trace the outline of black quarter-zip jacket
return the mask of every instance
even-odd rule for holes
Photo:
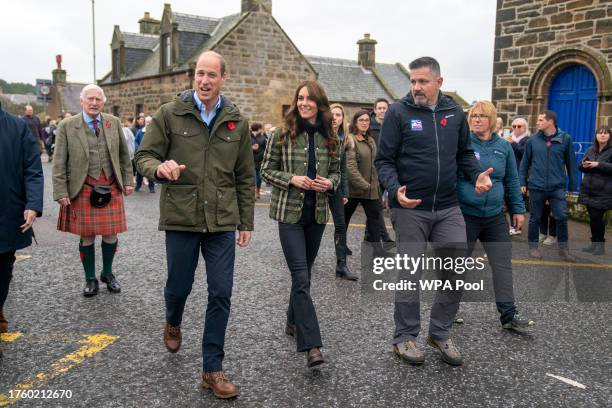
[[[457,170],[462,171],[468,179],[475,183],[481,170],[471,145],[466,116],[460,106],[450,97],[440,92],[437,107],[433,110],[427,107],[416,105],[410,93],[402,99],[390,105],[384,120],[378,142],[378,151],[375,163],[381,183],[390,194],[390,203],[392,207],[400,208],[396,198],[397,189],[401,186],[406,186],[406,194],[408,198],[422,200],[421,204],[414,208],[419,210],[438,211],[459,205],[456,194]]]

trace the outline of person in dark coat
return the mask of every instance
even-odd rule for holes
[[[605,228],[604,215],[608,209],[612,209],[612,145],[610,141],[611,129],[607,126],[601,126],[597,131],[592,147],[587,150],[580,165],[580,169],[584,174],[580,190],[578,202],[586,206],[589,214],[591,233],[591,245],[583,249],[584,252],[590,252],[596,255],[603,255],[605,251],[604,247],[605,243]]]
[[[3,312],[3,307],[8,295],[9,285],[12,278],[12,271],[15,260],[15,252],[30,245],[33,233],[31,228],[36,218],[42,216],[43,204],[43,191],[44,185],[42,168],[38,143],[25,121],[9,113],[3,111],[0,103],[0,332],[8,332],[8,324]]]
[[[26,105],[24,111],[24,115],[22,118],[26,123],[34,137],[36,141],[39,148],[39,152],[42,153],[44,150],[44,144],[42,138],[42,125],[40,120],[34,113],[32,105]]]

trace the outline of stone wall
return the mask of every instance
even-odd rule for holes
[[[511,119],[518,115],[525,117],[533,130],[538,113],[547,108],[548,89],[555,75],[569,65],[582,64],[592,71],[598,83],[598,102],[597,125],[612,124],[612,82],[609,75],[612,65],[612,2],[608,0],[498,0],[495,43],[492,98],[505,125],[509,126]]]
[[[118,116],[122,118],[136,115],[136,105],[142,105],[142,111],[147,115],[153,115],[162,104],[171,101],[177,94],[186,89],[191,88],[191,80],[187,72],[183,71],[178,73],[125,81],[106,85],[101,85],[104,90],[107,100],[105,107],[105,111],[111,113],[117,113],[116,109],[118,109]]]
[[[252,120],[264,123],[271,123],[277,126],[281,124],[284,105],[290,105],[297,85],[301,80],[314,79],[317,75],[268,12],[251,12],[246,19],[213,49],[224,56],[228,64],[229,74],[224,93],[236,103],[243,114]]]

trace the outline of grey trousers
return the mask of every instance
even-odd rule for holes
[[[398,254],[417,257],[424,253],[429,241],[436,249],[436,256],[464,256],[466,245],[466,227],[463,215],[458,206],[438,211],[429,211],[399,208],[392,208],[391,213],[391,220],[395,228]],[[416,340],[420,330],[420,290],[418,283],[423,271],[419,269],[412,275],[400,271],[398,279],[408,279],[417,282],[417,290],[396,292],[394,316],[395,332],[392,344],[398,344],[407,340]],[[438,291],[433,302],[430,318],[429,334],[434,340],[445,341],[450,335],[450,331],[461,300],[461,291],[443,292]],[[453,281],[462,276],[453,271],[443,274],[443,280]]]

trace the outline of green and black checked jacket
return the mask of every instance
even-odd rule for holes
[[[305,191],[288,183],[293,175],[301,176],[307,175],[308,152],[308,133],[304,132],[297,137],[294,145],[288,137],[284,144],[279,143],[280,129],[277,129],[268,140],[261,169],[261,175],[265,181],[273,186],[269,216],[279,222],[295,224],[301,217]],[[338,142],[338,152],[331,158],[325,143],[325,138],[317,132],[315,136],[315,144],[317,175],[329,179],[333,184],[333,192],[337,189],[340,181],[339,160],[340,147]],[[327,193],[316,193],[316,212],[315,216],[317,224],[325,224],[328,218],[327,201]]]

